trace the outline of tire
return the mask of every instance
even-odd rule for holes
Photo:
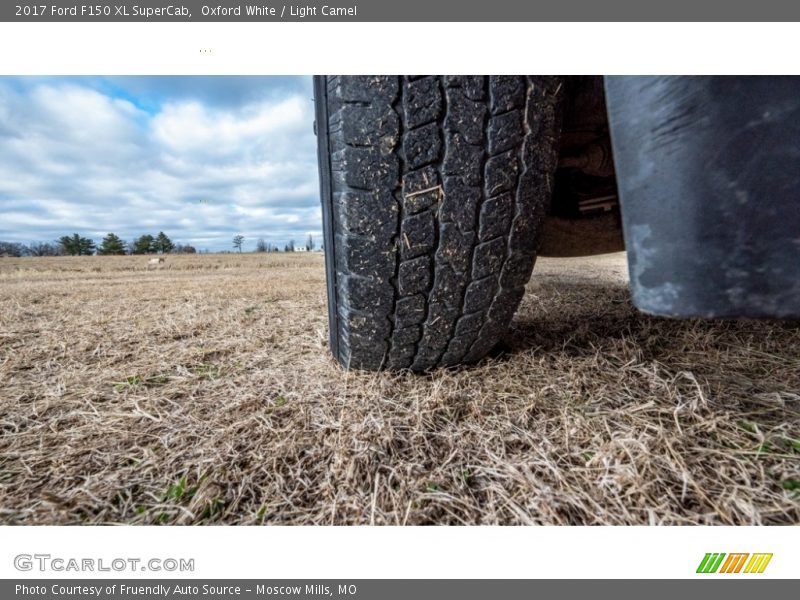
[[[485,356],[504,334],[521,299],[532,270],[556,166],[561,80],[555,77],[484,76],[320,76],[315,78],[316,120],[326,258],[331,351],[345,368],[427,371],[433,368],[475,362]]]

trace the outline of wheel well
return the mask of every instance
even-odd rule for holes
[[[552,256],[573,256],[597,254],[624,250],[620,211],[602,76],[570,76],[565,78],[565,92],[558,166],[555,176],[553,196],[544,229],[540,254]]]

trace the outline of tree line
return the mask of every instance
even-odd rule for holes
[[[124,241],[117,234],[109,233],[97,245],[93,239],[82,236],[77,233],[63,236],[54,242],[35,242],[28,245],[15,242],[0,241],[0,256],[25,257],[57,256],[124,255],[183,253],[193,254],[197,252],[196,248],[187,244],[175,243],[162,231],[156,235],[144,234],[129,242]],[[256,244],[255,252],[281,252],[281,247],[259,238]],[[246,239],[240,234],[233,237],[233,248],[241,253]],[[307,251],[315,251],[316,245],[313,235],[309,235],[304,246]],[[283,252],[294,252],[297,248],[293,239],[283,247]]]
[[[197,252],[196,248],[187,244],[174,243],[164,232],[159,232],[156,236],[145,234],[127,243],[114,233],[107,234],[98,245],[94,240],[76,233],[63,236],[54,242],[35,242],[29,245],[13,242],[0,241],[0,256],[6,255],[15,257],[30,256],[60,256],[119,255],[142,254],[187,253],[193,254]]]
[[[268,243],[261,237],[257,242],[255,252],[279,252],[281,251],[280,247],[272,243]],[[306,242],[302,247],[307,251],[314,251],[316,248],[316,243],[312,235],[308,235]],[[284,247],[283,252],[294,252],[296,248],[295,240],[291,239]],[[237,248],[241,253],[241,247],[245,238],[238,234],[234,239],[234,248]]]

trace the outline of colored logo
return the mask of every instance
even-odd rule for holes
[[[696,570],[697,573],[763,573],[773,556],[773,553],[733,553],[729,554],[723,553],[706,553]]]

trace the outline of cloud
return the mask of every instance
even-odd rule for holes
[[[240,232],[254,245],[259,236],[279,245],[311,233],[321,236],[321,229],[310,79],[279,77],[5,78],[0,81],[0,239],[11,241],[49,240],[74,231],[97,239],[111,230],[126,239],[163,230],[175,240],[214,250],[231,249],[231,236]]]

